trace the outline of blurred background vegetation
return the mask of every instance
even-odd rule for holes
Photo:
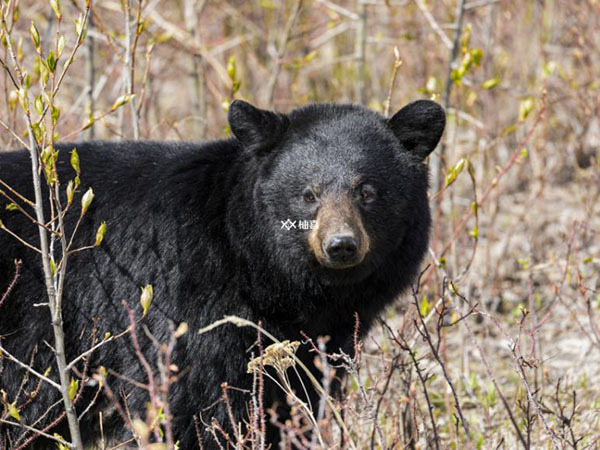
[[[600,2],[596,0],[256,0],[99,0],[93,3],[86,37],[53,102],[60,115],[55,129],[58,140],[111,139],[195,140],[227,137],[226,110],[232,98],[243,98],[261,107],[287,111],[310,102],[357,102],[384,113],[389,102],[390,114],[408,102],[423,97],[436,99],[448,109],[448,125],[442,144],[430,161],[433,171],[431,200],[435,214],[432,247],[418,292],[403,299],[365,345],[360,373],[349,381],[345,420],[360,449],[370,446],[379,427],[389,448],[600,448],[600,166]],[[40,79],[60,44],[65,46],[58,70],[66,63],[77,39],[75,20],[85,8],[80,0],[62,0],[60,33],[51,1],[4,1],[16,56],[26,70],[31,101],[42,94]],[[19,148],[27,133],[24,118],[8,69],[0,71],[0,148]],[[1,61],[13,71],[4,30]],[[423,326],[430,328],[431,340],[426,339]]]

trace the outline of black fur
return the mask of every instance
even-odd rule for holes
[[[300,340],[300,330],[311,336],[330,335],[329,349],[350,351],[355,312],[359,314],[362,334],[366,333],[377,315],[414,280],[427,247],[430,217],[427,199],[427,169],[422,159],[436,146],[444,127],[443,110],[431,102],[415,102],[395,115],[389,122],[377,113],[356,105],[317,104],[298,109],[286,115],[259,110],[239,100],[231,104],[230,126],[237,138],[200,144],[156,142],[90,142],[59,145],[60,155],[58,166],[63,185],[75,175],[69,163],[69,151],[75,146],[81,158],[83,192],[92,185],[96,196],[77,233],[77,246],[90,245],[102,220],[108,222],[106,240],[99,248],[78,253],[70,258],[63,311],[68,361],[89,348],[93,318],[97,318],[99,336],[124,330],[129,324],[121,300],[126,300],[140,316],[140,286],[154,285],[154,301],[143,321],[160,341],[168,341],[168,321],[189,323],[190,331],[179,340],[173,361],[186,374],[170,391],[174,433],[182,449],[197,448],[192,415],[200,415],[208,423],[213,416],[228,429],[225,407],[218,401],[223,383],[250,390],[251,376],[246,373],[250,347],[257,337],[254,330],[227,325],[200,336],[195,331],[226,315],[237,315],[259,323],[279,338]],[[0,294],[12,279],[14,258],[23,259],[23,271],[15,289],[0,308],[0,338],[4,347],[23,361],[30,361],[35,346],[34,368],[41,372],[53,365],[53,356],[43,341],[53,343],[48,308],[32,306],[45,300],[39,256],[0,231]],[[305,187],[319,185],[329,196],[351,196],[355,179],[366,180],[378,190],[376,200],[358,208],[372,247],[361,265],[344,270],[328,269],[318,264],[307,243],[308,230],[282,229],[280,221],[312,220],[319,206],[301,201]],[[100,348],[89,361],[92,369],[102,365],[128,377],[146,382],[129,337]],[[33,198],[29,154],[23,150],[0,154],[0,178],[27,197]],[[38,230],[20,212],[4,210],[6,202],[0,197],[0,221],[27,241],[38,246]],[[4,358],[0,360],[0,387],[13,402],[26,372]],[[24,423],[31,423],[59,398],[55,390],[45,386],[36,399],[21,412]],[[144,414],[147,395],[124,382],[132,414]],[[116,414],[107,414],[104,432],[122,440],[130,437]],[[97,436],[98,418],[96,407],[81,421],[88,442]],[[235,416],[242,421],[248,396],[237,391],[229,391]],[[21,430],[0,425],[0,446],[19,435]],[[67,217],[66,228],[71,233],[79,212],[80,193]],[[267,388],[267,403],[286,403],[276,388]],[[138,327],[145,354],[154,363],[155,351]],[[203,435],[205,448],[216,446],[209,435]],[[312,356],[301,350],[299,355],[310,367]],[[88,404],[89,396],[77,403],[79,413]],[[38,380],[30,379],[24,392],[32,390]],[[120,381],[110,376],[111,385],[118,392]],[[50,444],[37,440],[42,449]],[[276,432],[268,435],[276,443]],[[58,431],[68,437],[64,426]]]

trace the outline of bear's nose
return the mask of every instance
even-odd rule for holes
[[[351,235],[335,235],[326,244],[324,250],[330,260],[337,262],[346,262],[355,258],[358,251],[358,243],[356,238]]]

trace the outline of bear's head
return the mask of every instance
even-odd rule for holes
[[[392,253],[417,244],[407,241],[419,235],[426,244],[430,221],[427,199],[428,172],[424,161],[440,140],[445,124],[444,110],[435,102],[424,100],[414,102],[401,109],[390,119],[361,106],[345,104],[314,104],[297,109],[286,115],[259,109],[245,102],[237,100],[230,105],[229,118],[231,130],[241,145],[245,161],[255,168],[252,190],[253,202],[258,223],[254,223],[266,245],[265,256],[277,260],[277,267],[284,267],[305,277],[307,272],[312,272],[322,281],[335,284],[345,284],[360,281],[387,263]]]

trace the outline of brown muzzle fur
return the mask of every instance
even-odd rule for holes
[[[332,268],[346,268],[358,265],[368,253],[370,245],[370,239],[364,227],[360,213],[351,198],[325,198],[322,202],[317,214],[317,227],[310,232],[308,240],[311,251],[322,265]],[[340,246],[336,243],[342,243],[342,252],[338,251]]]

